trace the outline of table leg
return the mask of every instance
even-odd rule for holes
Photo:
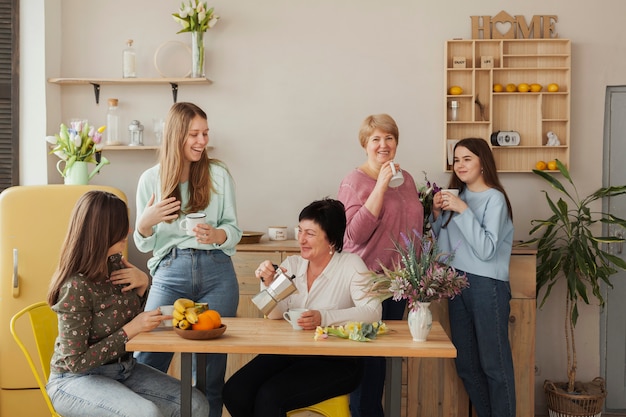
[[[191,397],[193,381],[192,378],[192,353],[183,352],[181,355],[181,417],[192,417],[191,412],[192,406]]]
[[[206,360],[208,354],[204,353],[196,353],[196,386],[204,395],[206,387]]]
[[[386,371],[385,396],[385,417],[400,417],[401,413],[402,391],[402,357],[391,357],[387,358]]]

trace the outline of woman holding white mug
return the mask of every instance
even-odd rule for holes
[[[180,297],[205,303],[225,317],[235,317],[239,300],[239,288],[231,258],[243,233],[237,224],[234,183],[225,163],[208,157],[207,148],[209,139],[206,113],[193,103],[180,102],[172,106],[167,117],[159,163],[142,174],[137,189],[136,201],[137,209],[136,229],[133,236],[138,250],[153,253],[147,264],[153,278],[145,309],[150,310],[163,305],[171,305]],[[207,360],[206,393],[210,406],[210,417],[220,417],[222,413],[222,390],[226,366],[226,354],[212,354]],[[138,361],[167,372],[172,357],[172,353],[140,352],[137,356]]]
[[[412,230],[422,232],[424,212],[413,177],[405,170],[400,170],[400,166],[394,163],[399,139],[398,126],[392,117],[386,114],[369,115],[362,123],[359,133],[359,141],[366,153],[367,159],[363,164],[349,173],[340,184],[338,198],[345,205],[347,225],[344,241],[345,250],[360,255],[368,268],[373,271],[381,272],[381,265],[393,269],[394,263],[399,261],[392,239]],[[350,397],[350,408],[353,417],[371,416],[376,417],[383,417],[382,398],[386,368],[385,358],[372,357],[366,359],[363,379],[359,388]],[[403,318],[406,302],[389,299],[383,302],[382,320],[397,320]],[[394,167],[396,172],[402,173],[404,181],[394,188]]]
[[[298,290],[279,302],[267,315],[269,319],[283,319],[283,313],[293,308],[306,308],[295,323],[306,331],[315,330],[317,326],[343,325],[350,321],[375,322],[380,320],[382,308],[379,301],[366,296],[365,289],[370,276],[365,265],[358,255],[342,252],[346,219],[343,205],[339,200],[325,199],[311,203],[300,212],[298,241],[300,245],[300,255],[288,257],[279,267],[286,273],[295,275],[293,281]],[[324,400],[349,393],[360,383],[363,364],[362,358],[289,355],[259,355],[238,371],[226,382],[223,392],[224,403],[232,417],[261,417],[285,415],[288,411],[315,404]],[[271,262],[267,259],[256,269],[256,275],[261,281],[261,289],[265,291],[271,284],[276,272]]]

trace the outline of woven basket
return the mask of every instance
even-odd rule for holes
[[[606,392],[603,378],[598,377],[594,379],[591,385],[593,385],[598,389],[598,393],[585,394],[571,393],[565,392],[567,383],[557,383],[547,380],[543,383],[550,417],[568,417],[572,416],[579,417],[600,417],[602,413]]]

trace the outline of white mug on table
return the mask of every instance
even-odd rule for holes
[[[295,308],[287,311],[283,313],[283,316],[285,320],[289,322],[292,326],[294,330],[302,330],[302,327],[297,324],[297,321],[301,316],[303,312],[307,311],[307,309],[305,308]]]

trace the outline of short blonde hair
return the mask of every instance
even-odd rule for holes
[[[394,119],[387,114],[379,114],[375,115],[371,115],[365,118],[361,125],[359,133],[359,138],[361,146],[365,149],[369,138],[374,131],[374,130],[379,129],[384,132],[392,135],[398,144],[399,138],[399,132],[398,127]]]

